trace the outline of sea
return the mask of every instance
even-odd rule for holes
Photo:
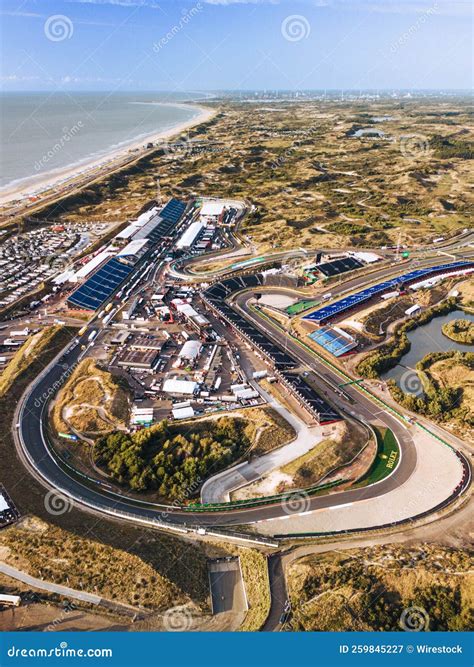
[[[179,105],[185,102],[197,103],[207,96],[199,94],[178,93],[64,92],[45,93],[1,92],[0,97],[0,192],[14,185],[23,184],[27,187],[50,173],[54,174],[67,167],[84,165],[113,151],[189,121],[199,114],[198,109]]]

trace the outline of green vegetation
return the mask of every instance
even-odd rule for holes
[[[140,529],[141,540],[133,539],[123,540],[120,546],[110,545],[97,538],[95,532],[83,537],[53,525],[49,525],[32,516],[18,525],[5,529],[0,535],[0,545],[8,550],[8,563],[33,575],[52,582],[95,593],[108,599],[155,609],[161,609],[189,601],[188,597],[173,580],[175,574],[173,560],[181,561],[180,567],[187,566],[183,580],[187,580],[194,595],[204,604],[208,594],[205,556],[198,547],[192,550],[185,549],[175,540]],[[114,525],[115,534],[120,532]],[[199,587],[194,588],[199,580]],[[174,547],[179,545],[177,552]]]
[[[392,300],[386,305],[373,311],[367,315],[363,321],[364,328],[367,333],[373,336],[379,336],[381,326],[383,327],[383,331],[386,331],[388,326],[393,322],[404,317],[405,317],[405,311],[414,303],[406,298],[401,298],[393,302]]]
[[[269,580],[267,558],[258,551],[250,549],[240,550],[240,561],[245,589],[249,605],[249,609],[243,622],[239,629],[241,631],[259,631],[262,627],[266,620],[270,609],[271,600],[270,595],[270,584]]]
[[[384,372],[397,365],[401,359],[410,349],[410,343],[406,333],[431,321],[434,317],[447,314],[457,307],[457,303],[455,298],[451,297],[440,304],[432,307],[398,325],[395,330],[392,338],[386,343],[367,355],[358,365],[357,370],[360,375],[366,378],[377,378]]]
[[[247,429],[248,434],[252,439],[254,443],[251,452],[253,456],[260,456],[281,446],[287,443],[295,437],[296,433],[292,426],[286,421],[282,415],[271,407],[266,406],[264,407],[254,407],[246,409],[242,414],[249,423]],[[252,426],[254,430],[251,432]]]
[[[371,467],[367,473],[355,486],[366,486],[377,482],[383,479],[392,473],[396,467],[400,455],[398,443],[392,431],[388,428],[374,427],[377,439],[377,455]]]
[[[46,328],[29,338],[16,352],[0,376],[0,398],[4,397],[10,389],[17,378],[24,373],[28,371],[32,364],[43,358],[47,355],[49,350],[55,347],[58,340],[58,336],[62,329],[59,325]],[[31,375],[32,379],[35,376]]]
[[[254,428],[244,420],[230,417],[222,417],[216,420],[206,420],[193,423],[192,428],[188,425],[171,425],[165,420],[154,426],[138,431],[134,434],[114,433],[99,439],[94,447],[94,459],[97,465],[101,466],[117,481],[135,491],[155,490],[164,498],[175,500],[186,498],[195,493],[200,485],[210,473],[214,474],[235,461],[249,449]]]
[[[444,137],[440,135],[435,135],[430,140],[430,148],[434,149],[436,157],[446,159],[459,158],[469,160],[474,158],[474,144],[473,142],[456,139],[452,137]]]
[[[445,323],[442,327],[443,334],[455,342],[474,345],[474,322],[467,319],[458,319]]]
[[[258,256],[274,247],[337,248],[350,245],[379,246],[396,243],[400,226],[410,246],[462,229],[470,224],[472,203],[465,143],[472,141],[469,100],[449,100],[450,109],[442,108],[437,100],[404,100],[403,106],[391,100],[367,102],[362,117],[358,106],[332,100],[324,104],[310,100],[279,103],[270,114],[266,103],[249,105],[236,100],[216,99],[205,102],[219,111],[212,120],[189,131],[189,139],[202,141],[198,151],[183,151],[178,160],[158,147],[128,167],[90,184],[80,192],[73,192],[57,206],[47,205],[40,214],[45,220],[60,217],[118,222],[137,215],[137,202],[152,201],[156,195],[155,173],[159,170],[162,195],[188,198],[191,192],[248,200],[255,208],[243,223],[243,234],[251,236]],[[434,150],[425,152],[410,175],[398,138],[402,135],[427,134],[426,121]],[[371,117],[381,113],[392,118],[378,126],[395,141],[366,140],[360,141],[348,135],[354,126],[366,127]],[[452,136],[452,122],[462,127],[463,134]]]
[[[418,547],[382,546],[307,556],[291,563],[287,571],[288,588],[293,608],[292,629],[310,631],[402,631],[404,618],[414,606],[421,610],[419,629],[433,631],[455,631],[468,630],[473,624],[473,588],[470,573],[472,553],[466,550],[425,545]]]
[[[457,351],[449,351],[445,352],[430,353],[417,363],[416,368],[423,384],[424,396],[416,396],[402,391],[393,380],[388,383],[391,395],[396,401],[410,411],[442,421],[454,419],[474,427],[474,414],[469,404],[471,396],[469,392],[466,401],[463,401],[464,394],[472,385],[468,379],[469,373],[474,367],[474,353],[464,353]],[[445,383],[434,378],[434,368],[441,362],[449,360],[449,368],[453,371],[456,367],[465,369],[465,373],[457,378],[451,378]]]

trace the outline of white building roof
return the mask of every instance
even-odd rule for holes
[[[216,201],[208,201],[210,202],[205,202],[202,206],[200,214],[203,216],[219,216],[224,208],[224,204],[220,202]]]
[[[75,280],[76,276],[75,272],[71,270],[67,270],[62,273],[53,279],[53,283],[56,285],[60,285],[66,282],[72,282]]]
[[[138,239],[130,242],[118,253],[118,257],[133,256],[139,254],[146,245],[147,245],[148,241],[147,239]]]
[[[0,492],[0,512],[2,512],[10,508],[8,503],[2,494]]]
[[[158,207],[152,207],[152,208],[142,214],[132,223],[135,228],[144,226],[158,211]]]
[[[176,408],[172,410],[172,414],[175,419],[182,419],[189,418],[193,417],[195,413],[193,408],[190,406],[186,406],[188,407]]]
[[[191,246],[194,242],[204,226],[204,222],[199,221],[195,221],[189,226],[177,242],[175,246],[179,249],[187,248]]]
[[[179,358],[193,359],[191,360],[198,358],[202,347],[201,342],[197,340],[187,340],[183,345],[179,353]]]
[[[358,251],[349,253],[352,257],[368,264],[376,262],[382,259],[381,257],[375,253]]]
[[[181,380],[175,379],[167,379],[163,384],[163,390],[165,393],[178,394],[187,394],[192,395],[195,391],[198,386],[196,382],[192,381]]]
[[[115,236],[115,238],[120,239],[124,239],[126,240],[130,238],[137,232],[137,228],[134,224],[130,224]]]
[[[79,269],[76,273],[76,278],[81,279],[87,277],[93,270],[97,268],[107,259],[115,253],[109,250],[104,250],[94,257],[86,264]]]

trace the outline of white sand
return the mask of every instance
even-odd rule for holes
[[[8,186],[0,192],[0,205],[5,206],[28,197],[36,196],[56,186],[57,195],[63,190],[78,186],[81,182],[92,178],[106,172],[117,168],[125,161],[138,158],[146,151],[145,145],[150,142],[155,144],[168,139],[212,118],[216,114],[215,110],[195,105],[182,105],[176,104],[175,107],[193,108],[200,111],[199,115],[187,121],[161,132],[149,135],[100,157],[91,158],[90,162],[84,162],[79,165],[74,165],[37,176],[36,180],[33,176],[28,182],[24,181]]]

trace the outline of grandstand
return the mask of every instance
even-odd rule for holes
[[[171,199],[161,211],[160,213],[155,215],[139,229],[137,233],[133,234],[133,239],[117,256],[109,260],[72,294],[68,299],[68,303],[71,307],[94,311],[101,307],[107,300],[111,298],[139,264],[140,260],[144,259],[151,247],[168,235],[181,218],[186,208],[186,204],[176,199]]]
[[[333,328],[326,326],[311,333],[308,336],[324,349],[326,350],[336,357],[341,357],[353,350],[357,347],[357,342],[348,334],[337,327]]]
[[[305,380],[302,376],[290,373],[290,369],[295,369],[298,363],[282,346],[273,342],[268,335],[252,324],[239,313],[233,310],[225,300],[231,294],[244,288],[253,288],[264,284],[264,278],[262,274],[253,274],[230,279],[213,285],[202,293],[203,300],[222,318],[231,326],[235,328],[243,338],[249,341],[254,348],[261,352],[268,361],[272,364],[281,380],[301,404],[321,423],[329,423],[339,420],[340,416],[332,408]]]
[[[413,283],[429,276],[442,273],[447,274],[452,271],[463,269],[467,269],[474,266],[474,262],[470,261],[459,261],[447,264],[415,270],[395,278],[370,287],[306,315],[303,319],[314,321],[321,324],[330,320],[343,313],[345,313],[377,296],[381,296],[387,292],[407,287]]]
[[[96,310],[117,291],[120,286],[129,276],[133,270],[132,266],[123,263],[114,257],[108,261],[96,272],[68,298],[68,303],[71,307],[94,311]]]
[[[326,277],[331,277],[363,267],[365,265],[360,261],[353,257],[346,257],[314,266],[311,270],[315,271],[316,270],[321,273]]]

